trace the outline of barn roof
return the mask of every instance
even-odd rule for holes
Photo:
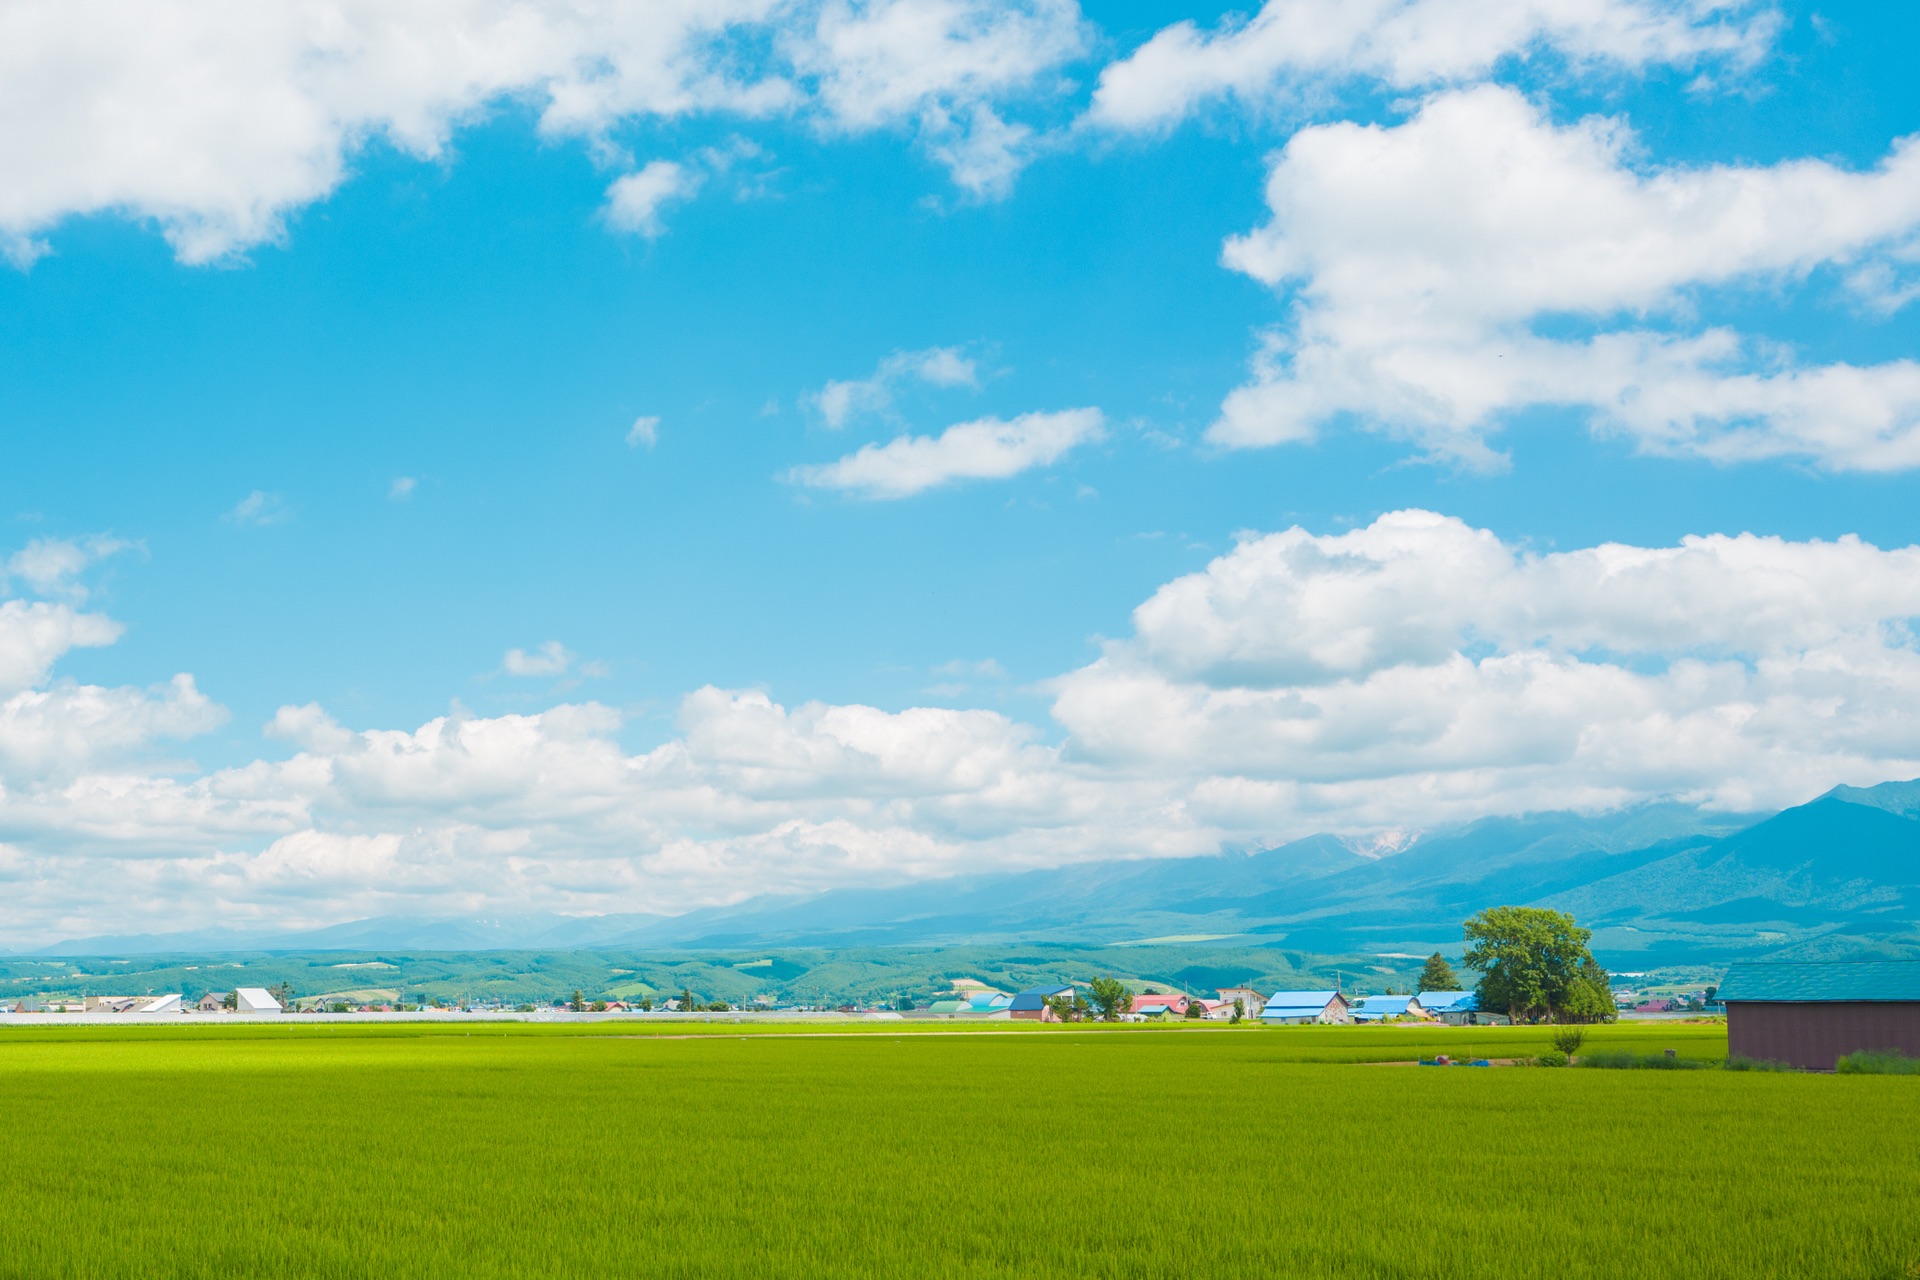
[[[1409,996],[1397,996],[1377,995],[1363,998],[1353,1006],[1353,1014],[1356,1018],[1365,1017],[1386,1017],[1407,1015],[1414,1002]]]
[[[1792,962],[1738,963],[1732,965],[1716,993],[1717,1000],[1734,1002],[1839,1002],[1920,1001],[1920,961],[1864,961],[1860,962]]]
[[[1417,998],[1421,1006],[1431,1012],[1462,1012],[1477,1009],[1476,993],[1469,991],[1423,991],[1418,994]]]
[[[1029,989],[1021,992],[1014,997],[1010,1007],[1012,1011],[1027,1012],[1038,1011],[1044,1008],[1047,999],[1071,996],[1075,992],[1072,986],[1049,986]]]
[[[1322,991],[1279,991],[1268,997],[1262,1015],[1266,1018],[1277,1019],[1289,1017],[1318,1015],[1340,994],[1334,990]]]

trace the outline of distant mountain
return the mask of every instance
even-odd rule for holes
[[[1379,857],[1324,834],[1266,850],[1207,857],[1096,862],[1043,871],[975,875],[882,889],[844,889],[803,897],[767,897],[675,916],[527,917],[435,920],[389,917],[298,933],[199,933],[71,940],[41,953],[98,955],[231,950],[699,949],[977,945],[1032,941],[1095,946],[1208,941],[1321,954],[1421,955],[1459,945],[1461,920],[1491,904],[1543,905],[1568,910],[1595,930],[1595,950],[1617,969],[1706,962],[1755,955],[1920,955],[1920,781],[1837,788],[1812,802],[1770,816],[1715,814],[1675,804],[1647,805],[1603,815],[1552,813],[1489,819],[1428,833],[1398,852]]]

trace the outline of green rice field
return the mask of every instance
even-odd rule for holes
[[[788,1276],[1920,1277],[1920,1077],[1367,1065],[1441,1052],[1511,1059],[1546,1050],[1544,1031],[1401,1028],[1038,1028],[941,1034],[895,1024],[844,1034],[774,1034],[721,1025],[683,1036],[607,1022],[590,1026],[231,1026],[181,1029],[37,1027],[0,1032],[0,1277],[783,1277]],[[1722,1026],[1601,1027],[1589,1047],[1723,1057]]]

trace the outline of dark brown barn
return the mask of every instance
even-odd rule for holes
[[[1831,1071],[1837,1059],[1858,1050],[1896,1050],[1920,1058],[1920,962],[1784,962],[1733,964],[1716,995],[1728,1008],[1729,1053],[1754,1059],[1783,1061],[1804,1069]]]

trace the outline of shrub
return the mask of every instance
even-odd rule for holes
[[[1566,1054],[1556,1051],[1552,1051],[1535,1057],[1534,1065],[1544,1067],[1564,1067],[1569,1065],[1570,1059]]]
[[[1734,1071],[1775,1072],[1790,1072],[1798,1070],[1789,1063],[1773,1060],[1754,1059],[1739,1055],[1731,1055],[1722,1065],[1725,1070]]]
[[[1910,1057],[1896,1050],[1861,1050],[1841,1057],[1836,1061],[1835,1072],[1845,1074],[1920,1075],[1920,1059]]]
[[[1613,1069],[1685,1070],[1701,1069],[1709,1065],[1706,1061],[1662,1054],[1642,1054],[1621,1050],[1593,1052],[1582,1056],[1576,1064],[1584,1068]]]

